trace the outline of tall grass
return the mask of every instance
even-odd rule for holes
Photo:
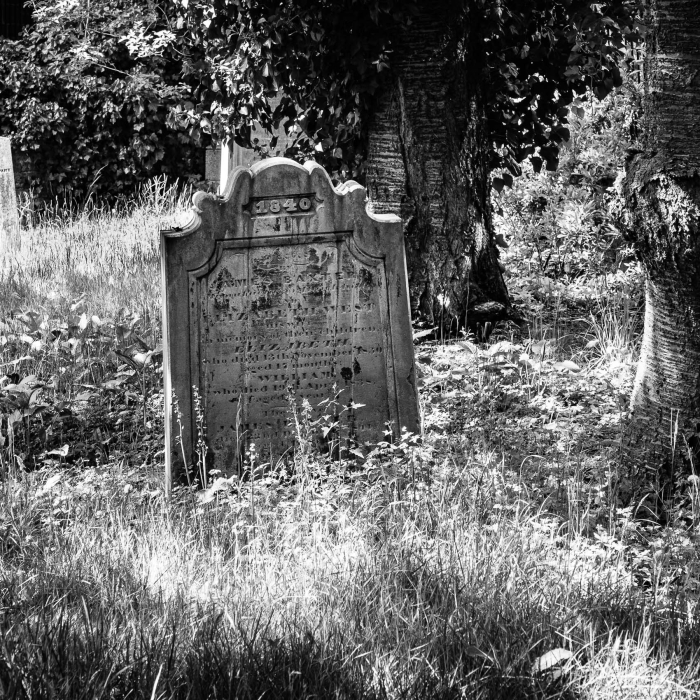
[[[477,463],[431,465],[423,449],[415,448],[411,478],[396,459],[380,460],[349,480],[334,472],[322,478],[281,481],[273,475],[262,482],[237,484],[208,503],[184,491],[169,505],[142,473],[115,466],[107,471],[67,475],[48,489],[44,473],[28,474],[22,483],[6,484],[3,500],[2,619],[3,647],[0,677],[6,693],[20,697],[380,697],[385,698],[622,697],[691,697],[696,690],[695,663],[680,647],[679,628],[671,610],[648,610],[619,548],[562,533],[557,522],[532,511],[524,500],[496,510],[484,508],[492,475]],[[561,648],[574,654],[564,663],[538,673],[537,658]]]
[[[65,468],[54,458],[49,469],[9,471],[0,485],[0,692],[7,698],[506,698],[692,698],[699,694],[696,572],[700,570],[695,536],[682,521],[664,531],[615,506],[590,473],[593,460],[603,474],[613,470],[612,455],[602,447],[589,458],[552,435],[558,393],[577,401],[545,348],[508,343],[482,351],[466,344],[420,352],[432,374],[421,390],[426,432],[423,442],[380,447],[363,466],[328,461],[306,449],[286,471],[280,467],[257,481],[229,480],[200,493],[180,487],[169,502],[163,497],[161,443],[145,459],[142,450],[105,458],[94,467]],[[46,309],[46,314],[65,314],[80,297],[98,317],[115,316],[123,306],[156,320],[159,315],[157,232],[160,221],[182,207],[174,192],[159,183],[132,210],[46,217],[25,231],[22,249],[10,276],[0,286],[0,307],[6,320],[14,309]],[[628,342],[599,320],[576,341],[582,349],[595,331],[614,349]],[[547,429],[507,428],[517,410],[532,410]],[[582,352],[594,383],[608,365]],[[472,357],[453,373],[450,363],[457,355]],[[59,375],[63,356],[57,352],[49,373]],[[527,347],[531,356],[525,365],[515,364]],[[91,361],[107,363],[106,351]],[[134,432],[136,443],[151,433]],[[30,371],[43,372],[38,358]],[[543,328],[542,339],[558,338]]]
[[[594,338],[587,344],[594,348],[600,362],[629,362],[637,360],[641,345],[641,333],[643,329],[643,303],[641,299],[634,299],[626,287],[607,294],[601,294],[597,300],[596,309],[591,315],[590,333]]]
[[[123,307],[149,318],[159,318],[160,297],[159,258],[159,229],[172,225],[178,214],[184,214],[192,191],[169,182],[164,177],[154,179],[143,185],[134,202],[124,202],[110,209],[102,208],[90,202],[85,206],[78,206],[69,202],[50,204],[36,214],[23,216],[32,220],[32,225],[22,229],[21,248],[15,255],[0,287],[0,304],[3,309],[49,308],[52,313],[64,314],[78,298],[84,297],[92,307],[109,316],[113,316]]]

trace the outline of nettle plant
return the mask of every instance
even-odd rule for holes
[[[144,338],[143,324],[139,316],[122,308],[113,320],[89,314],[86,300],[82,298],[74,302],[62,318],[50,318],[48,313],[35,311],[17,312],[0,324],[0,343],[5,375],[0,378],[0,463],[4,472],[31,468],[56,461],[86,461],[90,463],[108,459],[111,452],[140,441],[149,449],[148,438],[152,432],[157,438],[159,415],[157,407],[161,382],[161,347],[152,347]]]

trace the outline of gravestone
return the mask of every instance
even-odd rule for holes
[[[218,183],[218,190],[220,194],[225,191],[230,174],[239,166],[250,167],[256,162],[269,157],[282,157],[287,149],[294,144],[295,134],[287,134],[282,123],[270,133],[266,132],[259,123],[254,122],[251,139],[260,146],[260,150],[244,148],[232,141],[227,144],[220,144],[207,150],[206,156],[205,181]],[[270,109],[274,111],[278,106],[281,100],[281,95],[269,100]]]
[[[217,183],[217,187],[220,180],[221,162],[221,147],[212,147],[205,148],[205,172],[204,179],[209,183]]]
[[[0,138],[0,260],[4,261],[11,255],[18,250],[20,233],[11,148],[11,142],[9,138]]]
[[[312,409],[312,421],[325,414],[337,427],[326,436],[344,445],[361,447],[385,439],[387,424],[397,435],[401,430],[420,431],[402,227],[399,217],[367,214],[365,189],[353,181],[335,189],[323,167],[315,163],[300,164],[284,158],[270,158],[233,172],[224,195],[196,193],[191,221],[184,228],[161,232],[164,315],[164,386],[166,402],[166,475],[169,482],[182,477],[184,459],[194,464],[198,436],[206,436],[208,469],[233,474],[253,443],[261,460],[272,463],[292,450],[295,438],[294,416],[302,416],[305,399]],[[197,401],[200,405],[204,432],[198,430]],[[170,397],[177,399],[176,411]]]

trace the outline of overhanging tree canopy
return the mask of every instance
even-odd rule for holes
[[[379,0],[296,0],[292,2],[233,0],[171,0],[186,52],[185,73],[199,78],[194,101],[180,111],[180,119],[192,131],[232,137],[241,144],[251,148],[251,128],[256,122],[267,128],[281,124],[299,129],[299,151],[320,154],[344,173],[354,172],[362,130],[391,67],[394,50],[402,35],[420,15],[421,1]],[[554,169],[560,143],[568,138],[567,108],[590,87],[600,99],[621,83],[619,67],[626,41],[637,37],[632,2],[621,0],[600,3],[589,0],[549,0],[489,2],[482,0],[454,0],[441,7],[446,27],[445,42],[465,34],[467,17],[480,13],[480,38],[488,66],[488,124],[492,151],[491,168],[503,166],[518,175],[518,164],[537,150],[535,168],[544,160]],[[281,103],[272,111],[268,100],[283,93]],[[465,58],[468,48],[463,45],[457,48]]]
[[[196,136],[204,132],[251,147],[255,122],[268,129],[281,125],[298,136],[288,155],[316,158],[339,177],[362,177],[373,172],[403,178],[403,185],[377,206],[401,211],[406,223],[413,310],[432,320],[449,301],[451,313],[463,317],[468,309],[495,302],[501,315],[510,314],[507,292],[500,276],[490,216],[489,174],[499,167],[503,172],[492,181],[497,188],[509,183],[524,159],[531,158],[534,167],[556,168],[559,144],[568,138],[567,113],[590,87],[600,98],[620,83],[619,65],[625,40],[637,36],[631,5],[627,1],[551,0],[518,1],[448,0],[403,2],[386,0],[297,0],[280,3],[272,0],[171,0],[177,13],[187,77],[198,85],[192,101],[180,107],[174,120]],[[409,171],[426,167],[406,161],[407,134],[420,141],[431,135],[431,123],[449,124],[438,150],[457,159],[411,182]],[[421,84],[411,43],[420,39],[420,61],[437,85]],[[372,133],[388,127],[390,152],[372,146]],[[410,85],[408,106],[396,113],[391,96]],[[455,265],[442,265],[434,256],[452,257]],[[391,155],[383,172],[374,165]],[[418,179],[426,185],[419,194],[414,188]],[[274,110],[269,98],[282,95]],[[393,124],[398,113],[405,122]],[[429,98],[433,87],[439,99]]]

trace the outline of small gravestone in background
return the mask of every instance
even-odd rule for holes
[[[219,195],[224,192],[231,174],[235,168],[242,166],[251,167],[254,163],[266,158],[283,156],[287,149],[295,143],[295,135],[286,133],[284,126],[280,125],[270,133],[266,132],[259,123],[255,122],[253,126],[251,137],[253,142],[259,146],[259,150],[243,148],[232,141],[207,149],[205,173],[205,180],[218,183]],[[273,111],[279,104],[282,97],[276,97],[269,101],[270,107]]]
[[[301,417],[304,399],[313,407],[312,420],[326,413],[329,428],[338,413],[337,426],[325,436],[343,445],[359,446],[384,440],[387,424],[396,435],[403,428],[420,431],[402,227],[399,218],[391,215],[373,216],[366,212],[366,190],[353,181],[335,189],[323,167],[313,163],[302,165],[284,158],[273,158],[234,171],[225,197],[202,193],[195,194],[192,220],[185,228],[161,232],[164,315],[164,383],[166,402],[166,475],[168,482],[183,475],[183,460],[196,464],[197,438],[206,437],[207,467],[230,475],[238,470],[242,457],[254,442],[259,459],[272,463],[292,450],[297,432],[292,419]],[[170,402],[174,394],[179,410]],[[201,407],[198,427],[197,400]]]
[[[11,150],[11,142],[9,138],[0,138],[0,260],[4,261],[18,250],[20,233]]]
[[[212,147],[205,148],[205,173],[204,178],[207,183],[216,183],[217,187],[220,180],[221,160],[221,151],[220,147]]]

